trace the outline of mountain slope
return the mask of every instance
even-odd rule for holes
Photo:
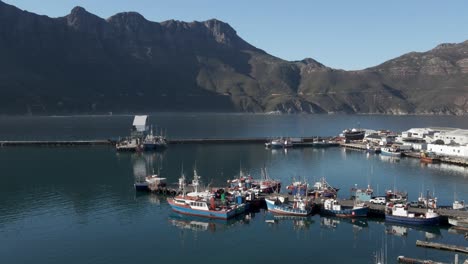
[[[244,41],[230,25],[215,19],[202,22],[184,22],[171,20],[159,23],[149,21],[139,14],[133,12],[119,13],[107,19],[100,18],[79,7],[74,8],[68,16],[57,18],[51,18],[23,11],[0,1],[0,114],[50,114],[125,113],[149,111],[219,111],[336,113],[439,114],[463,114],[467,112],[468,43],[444,44],[430,51],[422,53],[410,53],[377,66],[360,71],[347,71],[332,69],[312,59],[291,62],[274,57]]]

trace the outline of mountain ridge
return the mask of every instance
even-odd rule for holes
[[[122,12],[105,19],[92,14],[82,7],[74,7],[67,16],[55,18],[33,14],[0,1],[0,22],[5,26],[0,29],[0,70],[0,114],[58,114],[129,113],[147,111],[203,111],[313,113],[415,114],[467,114],[468,107],[468,41],[460,43],[444,43],[426,52],[411,52],[366,69],[351,71],[330,68],[311,58],[295,61],[287,61],[273,56],[245,41],[229,24],[216,19],[188,22],[169,20],[161,22],[149,21],[137,12]]]

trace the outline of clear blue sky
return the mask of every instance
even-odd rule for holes
[[[374,66],[390,59],[411,51],[426,51],[441,43],[461,42],[468,39],[468,1],[402,0],[383,1],[371,0],[342,1],[282,0],[235,0],[229,1],[213,0],[41,0],[2,0],[5,2],[35,13],[56,17],[66,15],[73,7],[78,5],[99,16],[106,18],[116,13],[126,11],[137,11],[150,20],[159,22],[171,19],[186,21],[202,21],[215,18],[229,23],[243,39],[257,47],[275,56],[288,60],[299,60],[307,57],[311,57],[330,67],[352,70]]]

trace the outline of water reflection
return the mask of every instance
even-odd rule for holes
[[[143,153],[118,153],[118,155],[122,155],[129,154],[131,155],[131,159],[133,170],[133,175],[135,180],[142,179],[151,174],[156,174],[160,173],[162,169],[164,154],[166,152],[145,152]]]
[[[227,220],[210,219],[201,217],[183,215],[173,212],[169,216],[169,223],[173,226],[178,228],[182,230],[187,230],[195,232],[208,231],[212,233],[225,231],[235,226],[241,225],[245,225],[250,223],[252,216],[248,214]]]
[[[363,229],[368,227],[368,222],[366,218],[343,218],[333,217],[321,216],[320,219],[320,225],[322,228],[329,229],[334,229],[338,227],[339,225],[344,224],[351,224],[351,225],[359,230]]]
[[[311,226],[314,222],[312,218],[309,216],[305,217],[297,216],[287,216],[275,215],[274,214],[272,218],[271,215],[266,218],[265,222],[269,224],[277,224],[281,223],[292,224],[294,230],[309,230]]]
[[[423,232],[425,236],[426,239],[429,240],[437,238],[442,236],[441,232],[439,227],[431,226],[414,226],[398,224],[399,225],[393,224],[385,223],[385,233],[396,236],[403,237],[407,237],[409,232],[414,231],[419,232]]]
[[[383,155],[379,155],[380,159],[385,162],[392,163],[398,163],[400,162],[400,158],[398,157],[387,156]]]

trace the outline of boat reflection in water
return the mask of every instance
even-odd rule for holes
[[[184,215],[174,212],[169,215],[169,223],[176,227],[180,229],[186,230],[190,230],[195,232],[206,231],[215,232],[224,231],[235,226],[240,225],[249,224],[251,215],[244,215],[228,219],[229,220],[216,219],[212,219],[201,217]]]
[[[423,232],[424,232],[425,238],[428,239],[433,239],[437,238],[441,236],[440,228],[436,226],[426,226],[422,225],[418,226],[413,225],[393,224],[385,223],[385,233],[392,235],[403,237],[407,237],[407,236],[410,231]]]
[[[400,158],[399,157],[387,156],[383,155],[379,155],[380,159],[385,162],[392,163],[398,163],[400,162]]]
[[[276,215],[272,215],[272,217],[267,217],[265,221],[265,222],[269,224],[292,223],[294,230],[306,230],[310,229],[310,227],[314,222],[311,216],[296,216]]]
[[[346,224],[350,224],[355,228],[359,229],[367,228],[368,224],[367,219],[363,218],[343,218],[337,217],[321,216],[320,219],[320,224],[321,228],[332,229],[336,228],[339,226],[337,225]]]

